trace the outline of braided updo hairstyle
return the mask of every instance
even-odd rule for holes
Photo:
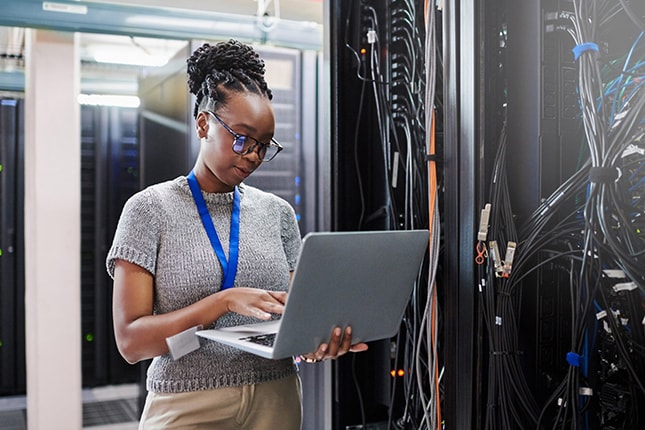
[[[271,100],[272,94],[264,78],[265,69],[264,62],[252,48],[236,40],[231,40],[213,45],[206,43],[199,47],[187,61],[188,85],[190,92],[196,96],[196,100],[193,115],[196,119],[198,113],[203,110],[215,110],[215,106],[226,103],[227,97],[230,92],[248,92],[266,97]]]

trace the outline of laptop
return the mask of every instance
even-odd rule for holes
[[[305,235],[281,319],[231,327],[196,331],[198,336],[238,348],[266,358],[279,359],[314,352],[322,342],[328,342],[334,328],[350,325],[352,329],[352,344],[394,337],[399,330],[402,318],[417,280],[429,241],[429,230],[393,230],[388,231],[330,232],[312,232]]]

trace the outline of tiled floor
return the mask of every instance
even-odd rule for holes
[[[129,384],[125,385],[110,386],[88,389],[84,389],[82,394],[83,400],[83,428],[94,430],[133,430],[137,429],[138,409],[138,397],[139,393],[137,384]],[[0,397],[0,430],[26,430],[26,399],[23,395],[13,397]]]

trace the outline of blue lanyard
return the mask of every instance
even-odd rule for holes
[[[213,223],[196,178],[192,170],[187,178],[192,194],[204,227],[213,248],[219,260],[222,267],[223,277],[221,289],[224,290],[233,286],[236,274],[238,262],[239,240],[240,216],[240,196],[238,187],[234,187],[234,195],[230,230],[229,249],[229,261],[227,259]]]

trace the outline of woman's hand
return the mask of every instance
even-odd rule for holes
[[[225,297],[228,311],[240,314],[240,315],[249,316],[265,320],[269,320],[273,314],[282,314],[284,309],[284,305],[287,296],[286,292],[271,291],[252,288],[236,287],[219,292]]]
[[[333,331],[329,343],[322,343],[315,352],[303,355],[300,357],[306,362],[313,362],[322,361],[326,359],[335,359],[349,352],[361,352],[368,349],[368,345],[364,343],[360,343],[352,344],[352,331],[350,326],[345,327],[344,336],[341,327],[336,327]]]

